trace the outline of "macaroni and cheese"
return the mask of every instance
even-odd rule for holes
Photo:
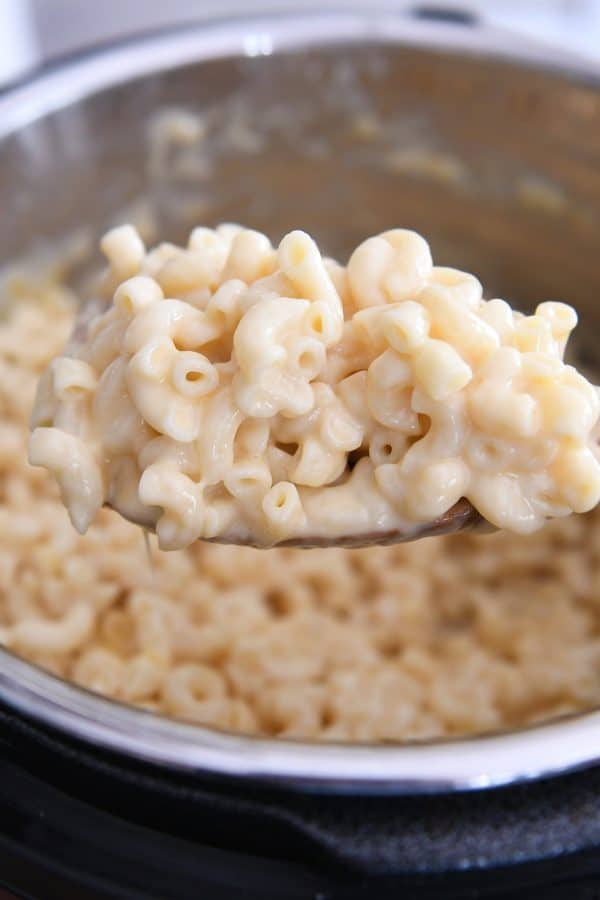
[[[111,306],[89,323],[85,337],[52,362],[42,377],[32,418],[29,460],[54,472],[74,526],[83,534],[106,503],[132,521],[156,531],[162,549],[178,549],[204,538],[266,546],[297,539],[325,541],[397,532],[413,537],[464,498],[492,525],[525,534],[538,529],[547,518],[589,511],[600,501],[600,464],[593,435],[600,411],[597,389],[562,358],[566,342],[576,323],[575,311],[561,302],[542,302],[532,316],[514,312],[503,299],[483,300],[481,283],[471,274],[433,264],[428,243],[414,231],[395,229],[365,240],[351,255],[346,268],[322,256],[313,239],[299,230],[285,235],[276,250],[264,234],[234,225],[193,229],[186,248],[164,243],[148,252],[135,228],[125,225],[106,233],[101,245],[110,265],[102,287],[112,298]]]
[[[0,298],[5,314],[0,325],[0,644],[52,673],[115,699],[212,727],[265,735],[348,741],[425,739],[519,726],[600,704],[600,510],[554,521],[525,540],[506,531],[482,539],[465,534],[365,550],[274,548],[271,552],[199,542],[184,551],[161,553],[151,535],[153,565],[149,566],[142,532],[111,510],[103,508],[83,537],[73,530],[49,472],[27,465],[28,417],[40,373],[64,345],[72,325],[77,300],[63,284],[28,276],[13,279]]]

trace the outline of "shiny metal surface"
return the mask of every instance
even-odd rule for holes
[[[92,238],[144,196],[158,236],[182,234],[192,220],[244,219],[278,237],[287,228],[300,225],[313,232],[332,254],[341,254],[369,233],[406,222],[430,236],[437,259],[477,272],[488,287],[526,308],[543,299],[564,299],[577,305],[582,318],[580,357],[594,365],[600,334],[599,276],[596,262],[600,214],[600,74],[557,52],[550,67],[546,50],[489,28],[412,21],[406,16],[368,13],[285,17],[215,24],[150,38],[74,60],[0,96],[0,265],[55,242],[85,223]],[[54,678],[0,650],[0,697],[15,708],[90,742],[178,768],[278,780],[291,787],[351,791],[419,792],[482,788],[556,773],[600,761],[600,712],[593,712],[511,734],[409,746],[329,746],[231,736],[163,719],[104,700]],[[176,107],[202,116],[203,134],[188,147],[168,146],[159,160],[148,139],[157,111]]]
[[[237,777],[263,779],[296,789],[329,790],[352,793],[427,793],[488,788],[551,775],[587,765],[600,758],[600,711],[508,734],[409,745],[321,744],[287,740],[264,739],[227,734],[168,719],[104,699],[47,674],[0,649],[0,698],[29,716],[93,744],[187,772],[215,772]]]

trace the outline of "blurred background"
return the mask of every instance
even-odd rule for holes
[[[379,0],[375,3],[353,0],[241,0],[155,0],[7,0],[0,0],[0,85],[19,77],[30,68],[68,53],[161,27],[201,21],[209,17],[291,9],[357,8],[420,9],[426,14],[465,15],[480,17],[492,23],[515,29],[547,42],[550,54],[552,45],[558,45],[588,56],[600,57],[600,0],[428,0]]]

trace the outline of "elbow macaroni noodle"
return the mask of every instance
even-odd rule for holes
[[[195,228],[185,249],[167,243],[147,252],[135,229],[126,225],[110,231],[100,244],[110,264],[105,282],[114,302],[90,324],[86,338],[53,362],[42,378],[32,418],[30,461],[54,472],[75,528],[83,534],[106,502],[133,521],[155,529],[162,549],[180,549],[201,538],[269,545],[293,539],[336,540],[398,530],[410,536],[465,497],[494,526],[527,534],[550,518],[588,511],[600,501],[600,464],[593,436],[600,409],[597,390],[561,357],[576,319],[573,309],[559,302],[540,303],[534,315],[519,314],[500,299],[484,300],[478,279],[457,270],[434,266],[427,242],[413,231],[396,229],[365,240],[352,254],[346,268],[322,257],[314,241],[300,230],[287,234],[275,250],[263,234],[231,224],[215,229]]]
[[[161,554],[151,536],[153,563],[149,565],[141,531],[110,509],[101,510],[83,537],[71,527],[49,472],[27,465],[28,413],[39,375],[65,344],[72,324],[76,300],[64,286],[28,277],[14,280],[2,297],[5,312],[0,328],[0,644],[61,677],[124,702],[213,727],[265,735],[348,741],[421,739],[516,727],[600,704],[600,512],[557,520],[527,539],[502,531],[483,540],[468,534],[366,550],[274,548],[271,552],[199,542],[185,550]],[[134,520],[148,513],[136,494],[140,469],[169,461],[174,478],[198,465],[194,444],[182,445],[164,436],[148,441],[149,429],[130,410],[121,365],[116,367],[94,405],[96,419],[119,453],[135,438],[141,457],[122,455],[112,474],[115,489]],[[265,498],[276,484],[289,479],[290,449],[271,447],[269,419],[246,418],[235,434],[236,461],[226,475],[226,491]],[[365,369],[350,374],[352,351],[327,360],[330,372],[344,372],[345,388],[319,397],[319,416],[347,410],[355,421],[368,422]],[[378,424],[371,435],[370,454],[375,462],[400,459],[419,423],[417,418],[404,421],[402,430]],[[73,428],[80,420],[78,403],[88,404],[93,383],[86,368],[59,371],[58,387]],[[320,423],[308,413],[310,421],[286,419],[282,440],[287,445],[320,434]],[[99,330],[93,353],[109,367],[109,337]],[[490,448],[474,443],[471,452],[486,459]],[[53,417],[55,397],[50,392],[45,414]],[[498,322],[507,321],[503,306],[492,311]],[[76,436],[87,444],[90,435],[82,431]]]

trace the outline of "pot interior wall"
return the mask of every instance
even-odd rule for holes
[[[578,307],[584,324],[580,353],[591,362],[595,332],[600,329],[600,308],[595,301],[600,282],[596,260],[600,205],[600,89],[565,76],[477,56],[378,44],[205,61],[106,90],[30,125],[0,145],[0,194],[4,211],[0,225],[0,265],[84,227],[93,238],[110,223],[142,215],[155,237],[182,238],[190,224],[236,220],[267,231],[275,240],[293,226],[313,233],[330,254],[342,257],[366,235],[399,225],[416,228],[429,236],[437,262],[476,271],[490,292],[502,295],[526,309],[545,299],[563,299]]]

